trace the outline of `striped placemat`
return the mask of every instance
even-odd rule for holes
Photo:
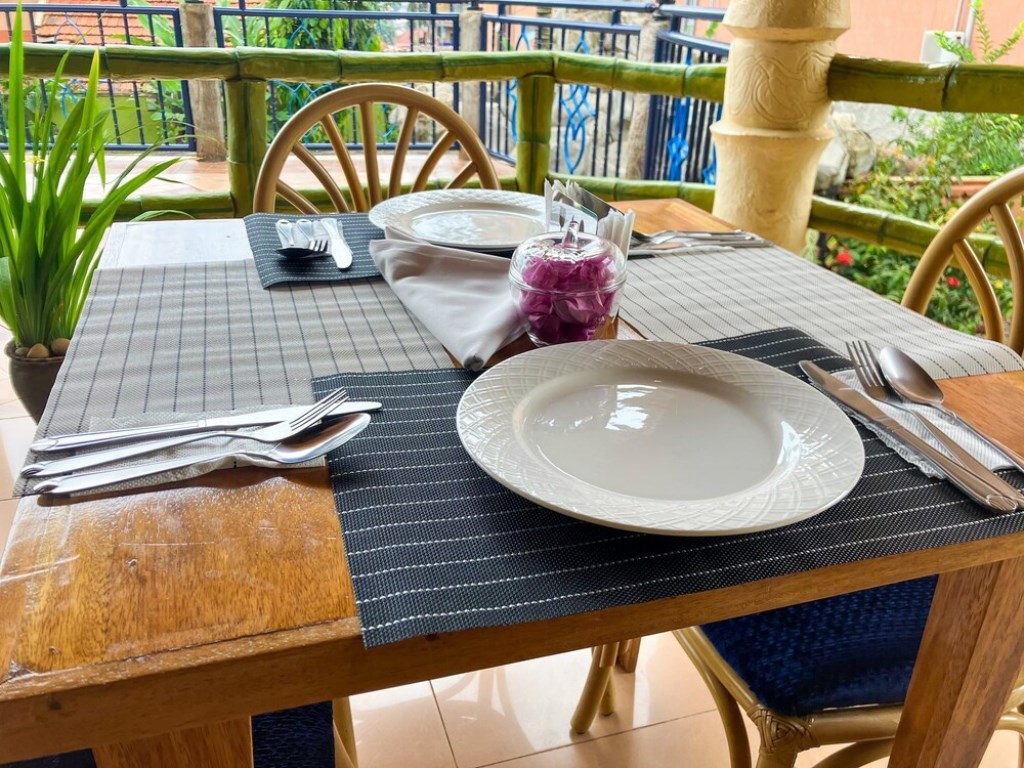
[[[313,381],[317,394],[344,384],[354,397],[379,399],[386,404],[369,429],[328,459],[366,646],[376,646],[424,634],[533,621],[706,590],[838,564],[1005,534],[1024,528],[1024,512],[991,517],[944,482],[928,478],[894,454],[874,434],[858,425],[867,456],[863,478],[847,498],[813,518],[779,529],[740,536],[681,538],[626,532],[579,521],[536,506],[491,480],[465,453],[455,429],[456,404],[475,375],[458,370],[345,373]],[[830,371],[849,367],[848,361],[799,330],[790,328],[755,333],[709,342],[707,346],[749,356],[798,376],[797,361],[811,358]]]
[[[346,241],[353,253],[352,266],[346,270],[339,270],[330,254],[315,258],[287,259],[274,251],[282,246],[275,224],[280,218],[295,221],[302,218],[318,219],[326,216],[308,216],[259,213],[244,217],[246,231],[262,287],[266,288],[283,283],[322,282],[336,282],[381,277],[380,273],[370,257],[368,246],[370,241],[383,238],[383,231],[370,222],[367,214],[362,213],[333,215],[341,223]]]

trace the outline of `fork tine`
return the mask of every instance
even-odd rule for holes
[[[312,426],[320,421],[335,405],[348,399],[348,395],[343,392],[336,392],[319,401],[311,408],[307,411],[294,419],[290,424],[292,430],[297,432],[302,431]]]
[[[862,361],[866,371],[872,384],[879,387],[887,388],[887,383],[885,379],[873,350],[865,341],[859,341],[858,344],[862,357]]]
[[[348,396],[347,391],[343,388],[338,388],[313,405],[308,410],[297,416],[288,423],[295,429],[304,428],[321,419],[333,406],[342,401],[347,400]]]
[[[855,341],[851,343],[847,343],[847,350],[853,364],[855,372],[865,388],[877,386],[870,365],[867,360],[860,341]]]

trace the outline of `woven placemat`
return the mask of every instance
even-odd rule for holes
[[[353,397],[378,399],[386,404],[369,429],[328,459],[366,646],[376,646],[419,635],[532,621],[714,589],[784,574],[1004,534],[1024,528],[1024,511],[995,517],[983,511],[946,483],[928,478],[899,458],[870,432],[858,425],[867,456],[863,478],[847,498],[815,517],[783,528],[737,536],[686,538],[626,532],[576,520],[536,506],[491,480],[463,450],[455,426],[456,405],[475,375],[459,370],[340,374],[313,381],[316,393],[344,383]],[[798,376],[797,361],[811,359],[830,371],[849,367],[849,362],[799,330],[783,329],[709,342],[705,345],[761,360]]]
[[[258,213],[243,218],[262,288],[266,288],[283,283],[320,282],[333,282],[382,277],[369,254],[368,246],[370,241],[383,238],[383,231],[370,222],[367,214],[362,213],[334,215],[341,223],[346,241],[353,253],[352,266],[346,270],[339,270],[330,254],[315,258],[287,259],[274,251],[282,246],[275,225],[280,218],[295,221],[302,218],[318,219],[326,216],[307,216]]]

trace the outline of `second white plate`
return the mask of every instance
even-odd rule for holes
[[[469,388],[459,404],[456,427],[470,456],[498,482],[541,505],[589,521],[620,528],[672,535],[720,535],[764,530],[804,519],[834,504],[851,490],[863,471],[864,449],[854,426],[834,403],[805,383],[774,368],[735,354],[697,346],[645,341],[596,341],[547,347],[513,357],[480,376]]]
[[[369,213],[370,222],[381,228],[392,227],[411,237],[442,246],[483,250],[513,250],[525,239],[544,232],[547,228],[544,219],[544,199],[538,196],[499,190],[455,189],[422,192],[391,198],[378,204]]]

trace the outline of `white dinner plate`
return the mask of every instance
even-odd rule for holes
[[[480,250],[514,250],[522,241],[548,230],[544,218],[544,197],[500,190],[453,189],[429,191],[400,196],[383,201],[370,210],[369,217],[371,222],[382,229],[387,226],[397,229],[411,237],[442,246]]]
[[[578,518],[618,528],[670,535],[711,535],[743,533],[774,528],[809,517],[842,499],[860,479],[864,462],[863,446],[852,423],[830,399],[797,378],[742,356],[703,347],[663,342],[621,340],[583,342],[546,347],[512,357],[477,378],[459,401],[456,427],[467,452],[486,473],[513,491],[541,505]]]

